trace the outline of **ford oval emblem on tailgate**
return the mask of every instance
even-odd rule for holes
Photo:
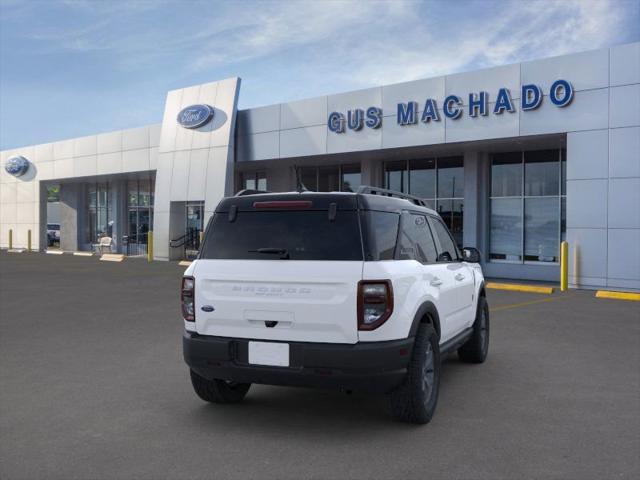
[[[215,310],[213,306],[207,305],[205,305],[201,307],[201,310],[207,312],[213,312]]]

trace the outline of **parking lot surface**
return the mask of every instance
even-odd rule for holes
[[[284,479],[411,478],[512,479],[535,478],[640,478],[640,303],[593,298],[593,292],[579,291],[549,295],[488,291],[492,314],[490,355],[485,365],[461,364],[454,355],[445,360],[438,409],[431,423],[423,427],[391,421],[382,398],[314,390],[253,385],[244,404],[227,406],[204,404],[192,391],[181,353],[182,324],[178,302],[179,279],[184,269],[176,264],[127,259],[122,263],[99,262],[96,258],[1,252],[0,257],[0,479],[102,479],[263,478]]]

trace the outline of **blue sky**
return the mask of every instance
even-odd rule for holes
[[[0,150],[160,122],[167,90],[234,76],[242,77],[240,108],[267,104],[597,48],[640,40],[640,0],[401,1],[256,1],[138,0],[0,0]]]

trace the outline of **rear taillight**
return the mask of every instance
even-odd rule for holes
[[[195,322],[195,279],[192,277],[182,277],[181,298],[182,312],[184,321]]]
[[[377,328],[385,322],[391,315],[393,311],[393,294],[392,285],[390,280],[365,280],[358,283],[358,303],[357,307],[358,319],[358,330],[372,330]]]

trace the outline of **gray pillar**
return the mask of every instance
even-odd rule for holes
[[[78,220],[81,204],[81,189],[79,184],[66,184],[60,184],[60,249],[67,251],[74,251],[78,250]]]
[[[463,229],[463,246],[476,247],[481,253],[484,261],[488,250],[486,245],[488,222],[488,189],[489,185],[488,170],[488,157],[486,153],[480,152],[466,152],[464,156],[464,206]]]
[[[361,165],[362,185],[374,186],[375,187],[383,187],[383,162],[378,160],[368,159],[362,159]]]

